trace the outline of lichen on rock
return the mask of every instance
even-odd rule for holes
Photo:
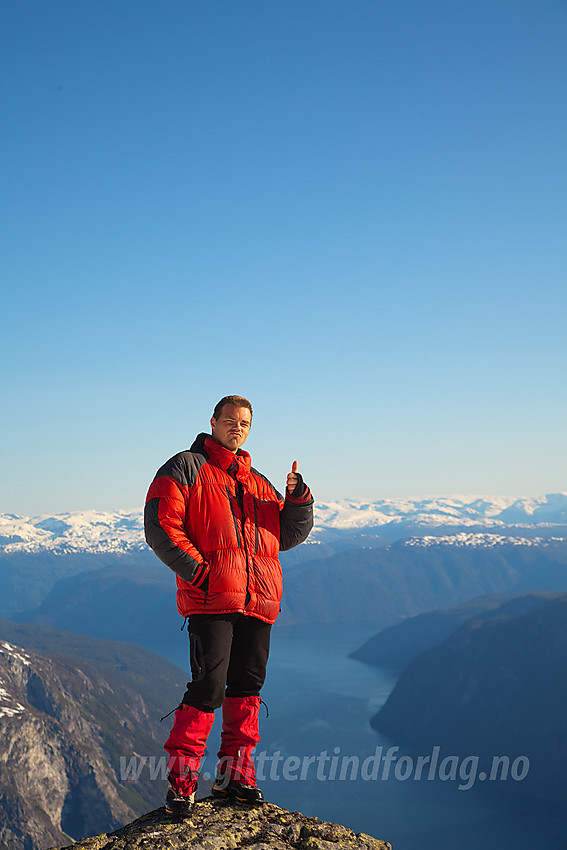
[[[157,850],[185,850],[190,847],[194,850],[237,850],[242,847],[251,850],[349,850],[391,850],[390,843],[352,830],[341,825],[325,822],[280,808],[270,803],[253,808],[207,798],[197,802],[190,817],[183,819],[172,819],[160,808],[113,832],[81,840],[73,845],[74,850]]]

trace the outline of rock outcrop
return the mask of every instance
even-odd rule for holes
[[[236,850],[241,847],[250,850],[345,850],[391,850],[390,844],[362,833],[357,834],[343,826],[304,816],[269,803],[256,809],[207,798],[197,802],[190,818],[175,820],[168,817],[162,807],[113,832],[87,838],[73,845],[74,850],[130,850],[150,848],[154,850],[185,850],[190,847],[194,850]]]

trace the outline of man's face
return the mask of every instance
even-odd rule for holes
[[[214,439],[230,451],[235,452],[243,445],[248,436],[250,429],[252,416],[250,411],[246,408],[229,404],[225,404],[219,417],[216,420],[213,416],[210,421]]]

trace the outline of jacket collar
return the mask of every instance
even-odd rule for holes
[[[241,470],[249,471],[251,467],[251,457],[249,453],[241,449],[234,453],[222,446],[211,435],[200,434],[195,441],[194,445],[200,443],[200,449],[205,451],[209,458],[214,464],[227,471],[237,463],[236,469]]]

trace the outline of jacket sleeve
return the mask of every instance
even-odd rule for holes
[[[183,486],[172,477],[157,474],[148,491],[144,514],[145,536],[148,544],[159,558],[180,577],[194,586],[207,590],[209,566],[188,537],[184,523],[187,497],[189,498],[188,488]]]
[[[291,496],[286,489],[284,505],[280,513],[280,550],[284,551],[292,548],[304,542],[307,538],[313,526],[313,506],[314,500],[308,487],[298,472],[298,482]]]

